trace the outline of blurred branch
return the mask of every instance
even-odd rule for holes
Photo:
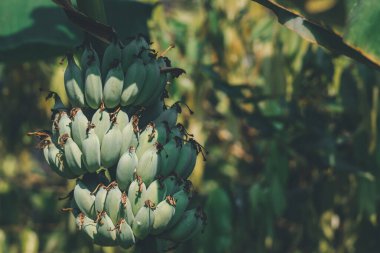
[[[62,8],[65,12],[70,21],[85,31],[104,42],[109,43],[113,40],[116,36],[114,29],[88,16],[74,8],[69,0],[51,0],[55,3]]]

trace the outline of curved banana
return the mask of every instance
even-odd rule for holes
[[[134,174],[136,170],[136,168],[138,164],[138,159],[135,152],[135,151],[134,147],[130,148],[128,152],[126,152],[121,156],[116,169],[116,180],[120,189],[123,191],[126,191],[133,180]]]
[[[146,70],[144,65],[141,59],[136,59],[134,63],[130,66],[125,75],[122,93],[121,95],[120,102],[121,105],[124,106],[132,105],[140,94],[143,87],[146,76]]]
[[[122,135],[120,130],[119,129],[116,125],[116,118],[115,118],[112,123],[110,128],[106,133],[101,144],[100,155],[101,153],[101,163],[103,167],[108,168],[109,168],[117,163],[120,157],[120,152],[122,143],[121,142]]]
[[[85,71],[85,96],[86,102],[89,106],[90,108],[95,109],[99,108],[100,105],[103,98],[103,87],[101,74],[99,66],[99,64],[93,63],[89,65],[88,66]]]
[[[153,210],[154,206],[154,205],[151,201],[147,200],[137,213],[134,220],[133,219],[132,228],[133,232],[136,238],[143,240],[151,231],[155,218]]]
[[[128,43],[122,50],[122,68],[125,73],[128,69],[130,67],[137,56],[139,52],[136,41],[134,38],[133,40]]]
[[[74,107],[85,107],[84,86],[81,69],[78,66],[75,62],[74,58],[72,54],[71,54],[67,56],[68,60],[68,65],[64,73],[64,81],[66,93],[69,99],[70,104]]]
[[[152,102],[156,99],[152,96],[158,88],[159,90],[159,82],[160,72],[158,64],[154,59],[147,64],[145,65],[146,71],[146,77],[142,88],[141,91],[136,99],[133,104],[139,106],[145,106],[149,104],[149,102]],[[153,99],[153,101],[149,100]]]
[[[114,41],[108,45],[104,53],[101,65],[101,72],[103,77],[105,77],[110,69],[114,66],[115,66],[115,63],[120,63],[121,61],[121,49],[119,46],[118,40],[116,39],[114,39]]]
[[[90,173],[95,172],[99,169],[101,165],[100,150],[100,143],[98,138],[94,131],[93,127],[96,127],[92,124],[89,124],[87,129],[86,132],[87,137],[83,140],[82,144],[82,148],[83,156],[86,168]]]
[[[91,194],[90,190],[87,187],[81,180],[78,180],[74,189],[74,195],[75,203],[76,201],[78,207],[86,216],[91,218],[92,219],[96,219],[97,214],[95,208],[95,196]]]
[[[112,186],[108,191],[105,202],[104,207],[104,209],[114,224],[118,224],[117,223],[119,219],[119,212],[121,205],[121,200],[122,194],[118,187],[117,188],[117,184],[112,184]]]
[[[111,126],[111,121],[110,114],[106,111],[102,105],[101,106],[94,114],[91,121],[95,126],[94,130],[99,139],[100,144],[102,143],[103,139],[104,136]]]
[[[154,217],[155,217],[151,233],[155,235],[162,233],[167,227],[169,223],[172,219],[175,213],[176,209],[176,202],[175,200],[171,195],[167,196],[165,200],[164,200],[159,203],[154,211]]]
[[[136,215],[138,210],[144,205],[146,189],[146,187],[140,176],[137,176],[135,173],[135,178],[133,182],[131,183],[129,188],[128,191],[128,198],[130,201],[132,208],[133,214]]]
[[[158,151],[156,146],[153,146],[148,150],[144,153],[140,159],[136,169],[136,173],[140,176],[145,184],[148,185],[155,179],[159,172],[158,170],[159,158]]]
[[[158,180],[154,180],[148,187],[146,191],[145,198],[150,200],[156,205],[165,199],[167,192],[166,185],[161,182]]]
[[[115,108],[118,104],[119,106],[122,90],[123,90],[124,74],[121,67],[120,63],[118,63],[117,66],[111,68],[108,72],[105,83],[103,93],[105,106],[108,108]]]
[[[127,249],[131,247],[135,244],[135,237],[133,233],[132,229],[128,223],[123,219],[122,219],[119,224],[119,227],[117,235],[117,239],[119,244],[122,248]]]
[[[120,217],[126,220],[129,225],[131,225],[134,219],[134,215],[133,213],[132,206],[125,191],[122,194],[121,200]]]
[[[66,162],[70,170],[71,171],[76,175],[81,175],[87,172],[83,163],[82,158],[82,153],[77,144],[66,134],[65,134],[60,137],[60,140],[61,144],[64,148],[64,154]]]
[[[139,139],[139,130],[138,125],[139,119],[137,115],[133,115],[130,122],[123,128],[122,133],[122,141],[121,154],[124,154],[128,152],[132,146],[135,150],[138,145]]]
[[[115,226],[110,218],[107,214],[107,213],[103,211],[103,212],[99,213],[97,220],[97,230],[98,232],[95,237],[94,240],[95,243],[101,246],[116,246],[117,244],[117,237],[116,230]]]
[[[82,143],[86,137],[87,136],[88,120],[86,116],[85,116],[80,108],[73,108],[71,111],[71,115],[70,115],[72,119],[71,126],[72,137],[74,141],[78,146],[81,150],[82,148]]]

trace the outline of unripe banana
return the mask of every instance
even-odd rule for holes
[[[119,224],[119,227],[117,235],[117,239],[119,244],[122,248],[127,249],[131,247],[135,244],[135,237],[133,233],[132,229],[128,223],[123,219],[122,219]]]
[[[139,145],[137,146],[136,153],[139,159],[143,157],[142,156],[145,152],[153,147],[156,142],[155,143],[156,130],[155,126],[153,123],[149,123],[144,130],[145,131],[142,131],[139,137]]]
[[[64,76],[64,80],[66,93],[69,99],[70,103],[73,107],[85,107],[84,86],[82,75],[82,73],[80,69],[75,62],[73,55],[71,54],[72,55],[68,55],[68,65],[65,71]]]
[[[95,132],[99,139],[100,144],[102,144],[103,138],[106,132],[110,129],[111,125],[111,121],[109,113],[106,111],[105,111],[103,106],[101,106],[101,108],[96,111],[93,116],[91,121],[95,126]]]
[[[169,108],[165,110],[160,114],[158,118],[154,120],[154,123],[158,124],[159,123],[166,122],[170,128],[175,127],[177,121],[178,113],[181,113],[181,108],[178,103],[175,103]]]
[[[136,59],[134,63],[130,66],[125,75],[122,93],[121,96],[120,104],[123,106],[132,105],[136,99],[140,94],[143,87],[146,76],[146,70],[144,65],[141,59]]]
[[[72,138],[81,150],[82,148],[82,142],[83,142],[87,135],[88,121],[87,117],[85,116],[80,108],[73,108],[71,111],[71,119],[72,117],[71,129],[72,135],[71,133]]]
[[[86,216],[85,215],[84,213],[80,213],[76,218],[77,224],[80,230],[84,232],[91,241],[93,242],[95,237],[97,234],[97,229],[96,224],[93,220]]]
[[[143,37],[145,36],[138,35],[136,39],[136,44],[142,59],[145,64],[149,62],[150,61],[152,57],[150,55],[150,48],[149,44],[145,38]]]
[[[120,157],[120,152],[122,143],[121,142],[122,135],[120,129],[116,126],[116,122],[113,122],[110,128],[106,133],[104,136],[103,141],[101,145],[101,163],[103,167],[108,168],[109,168],[117,163]]]
[[[129,122],[129,117],[126,111],[122,109],[120,107],[113,113],[116,114],[116,119],[117,125],[119,128],[121,132]]]
[[[83,157],[87,171],[92,172],[90,173],[95,172],[99,169],[101,165],[100,150],[100,143],[98,138],[94,130],[90,125],[87,131],[87,137],[83,140],[82,147]]]
[[[159,75],[157,88],[155,90],[148,102],[147,101],[146,106],[150,106],[155,103],[156,103],[157,100],[162,101],[163,99],[162,100],[164,90],[168,81],[167,74],[165,73],[160,73]],[[164,57],[160,57],[157,59],[157,63],[159,68],[166,67],[166,64],[164,59],[162,58]]]
[[[167,193],[165,194],[170,195],[171,195],[175,193],[179,187],[179,180],[176,176],[172,175],[163,180],[163,184],[165,184],[166,185]]]
[[[85,93],[86,103],[93,109],[98,109],[100,105],[103,98],[103,88],[102,79],[99,67],[99,65],[95,63],[91,63],[87,68],[85,74]]]
[[[120,217],[126,220],[129,225],[131,225],[134,219],[134,216],[131,203],[130,202],[126,193],[127,192],[123,192],[122,194],[121,201],[120,213]]]
[[[171,196],[167,196],[165,200],[164,200],[159,203],[154,211],[154,215],[155,217],[152,230],[152,234],[156,235],[162,233],[167,227],[169,223],[173,217],[175,213],[176,209],[175,210],[176,203],[175,199]]]
[[[165,199],[167,192],[166,185],[161,182],[158,180],[154,180],[148,187],[145,196],[145,198],[150,200],[156,205]]]
[[[126,191],[133,180],[134,175],[136,168],[138,164],[138,159],[135,152],[135,151],[134,147],[130,148],[128,152],[126,152],[121,156],[116,169],[116,179],[119,187],[122,191]]]
[[[187,189],[182,189],[174,194],[173,197],[175,199],[176,203],[175,209],[175,213],[173,217],[167,227],[168,228],[170,228],[177,224],[178,221],[180,220],[188,205],[190,200],[190,189],[186,188]]]
[[[108,192],[106,186],[102,185],[99,185],[99,187],[96,193],[94,205],[95,205],[95,211],[98,213],[100,213],[104,211],[104,208],[107,195]]]
[[[175,169],[175,173],[182,178],[186,179],[191,173],[193,170],[195,165],[198,152],[197,145],[197,143],[192,139],[191,139],[183,145],[180,152],[177,164]]]
[[[76,175],[81,175],[87,172],[85,168],[84,164],[82,160],[82,153],[77,144],[66,134],[65,134],[60,137],[61,143],[61,144],[64,148],[65,159],[68,166],[70,170],[71,171]]]
[[[74,198],[80,210],[88,217],[92,219],[96,219],[97,214],[95,208],[95,196],[91,194],[91,193],[87,186],[80,180],[78,180],[74,189]]]
[[[138,145],[139,138],[139,134],[138,121],[139,121],[138,116],[134,115],[133,115],[130,122],[123,128],[122,133],[122,141],[121,154],[123,154],[130,151],[129,150],[132,146],[135,150]]]
[[[126,72],[136,58],[139,52],[136,41],[134,38],[133,40],[128,43],[122,50],[122,67],[124,72]]]
[[[53,125],[52,129],[54,137],[58,136],[58,138],[63,135],[66,134],[69,136],[71,136],[71,123],[72,123],[69,117],[66,112],[62,111],[56,116],[56,117],[54,121],[53,120]]]
[[[93,48],[91,44],[87,45],[86,45],[83,52],[80,61],[80,65],[83,73],[84,72],[85,72],[87,68],[88,67],[92,65],[97,65],[99,68],[100,64],[100,63],[98,55],[94,49]]]
[[[146,72],[146,77],[144,82],[143,87],[137,98],[134,102],[134,105],[142,106],[146,106],[151,99],[155,100],[155,96],[154,98],[153,95],[158,88],[159,90],[159,82],[160,72],[158,64],[155,60],[151,60],[146,66],[145,64]]]
[[[197,227],[198,219],[201,219],[196,209],[192,209],[185,212],[178,223],[172,228],[161,236],[164,240],[165,239],[177,242],[182,242],[188,238]]]
[[[144,153],[140,159],[136,169],[137,174],[141,177],[143,181],[146,185],[150,185],[151,182],[155,179],[159,172],[158,170],[159,168],[158,164],[160,163],[159,158],[158,151],[156,146],[153,146],[148,150]]]
[[[128,192],[128,198],[130,201],[132,208],[133,213],[135,216],[137,212],[144,204],[146,191],[146,187],[140,176],[135,175],[135,179],[130,185]]]
[[[166,177],[172,173],[174,171],[177,164],[182,145],[182,140],[178,138],[174,137],[176,138],[173,138],[167,143],[163,146],[163,150],[159,154],[161,158],[160,159],[159,169],[160,173],[161,176]]]
[[[98,232],[95,238],[94,242],[99,245],[102,246],[113,246],[117,245],[117,238],[116,229],[109,216],[103,211],[104,212],[100,213],[98,218],[97,225],[97,230]]]
[[[68,168],[68,167],[67,163],[66,163],[63,151],[58,148],[52,142],[48,144],[48,159],[51,169],[59,175],[66,178],[70,179],[78,177]]]
[[[118,63],[118,65],[114,67],[109,70],[107,75],[104,87],[104,102],[106,107],[109,108],[113,108],[120,104],[120,99],[123,88],[124,74],[121,67],[120,63]]]
[[[122,193],[121,192],[117,186],[117,184],[113,184],[111,188],[108,191],[104,207],[104,209],[111,219],[114,224],[118,224],[117,223],[119,219],[119,213],[121,202]]]
[[[105,77],[110,69],[117,63],[121,62],[121,49],[118,44],[118,41],[115,39],[113,42],[108,45],[104,53],[101,66],[102,74]]]
[[[134,220],[133,219],[132,228],[133,232],[136,238],[143,240],[151,231],[155,218],[153,210],[154,206],[154,205],[151,201],[147,200],[144,205],[137,213]]]

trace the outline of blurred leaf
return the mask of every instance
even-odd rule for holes
[[[318,44],[336,53],[345,55],[353,59],[378,69],[380,68],[380,50],[377,46],[380,41],[380,35],[368,37],[369,34],[375,34],[380,21],[379,14],[380,6],[376,4],[376,0],[366,1],[365,5],[361,1],[357,2],[358,10],[353,9],[350,23],[353,27],[347,26],[346,33],[343,37],[331,30],[321,25],[302,16],[296,12],[281,5],[271,0],[252,0],[272,10],[278,19],[278,22],[297,33],[307,41]],[[374,17],[375,21],[368,22],[368,18]],[[361,36],[357,36],[359,31]],[[377,6],[372,9],[371,6]]]

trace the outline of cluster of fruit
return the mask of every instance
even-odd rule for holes
[[[74,214],[78,227],[96,244],[104,246],[120,246],[127,249],[135,244],[137,240],[144,240],[148,235],[178,243],[187,240],[203,229],[207,218],[201,208],[188,208],[192,193],[191,182],[187,179],[193,171],[198,153],[203,154],[203,149],[176,119],[182,108],[178,102],[169,107],[164,105],[165,86],[176,74],[171,72],[170,61],[165,56],[157,57],[143,36],[138,36],[123,47],[116,40],[107,47],[101,61],[91,45],[86,46],[82,54],[79,68],[72,55],[68,56],[68,64],[64,77],[65,88],[71,107],[66,108],[56,93],[50,92],[48,97],[55,97],[55,104],[52,110],[52,129],[28,133],[40,138],[39,146],[52,170],[62,177],[69,179],[78,178],[70,200],[71,206],[69,210]]]

